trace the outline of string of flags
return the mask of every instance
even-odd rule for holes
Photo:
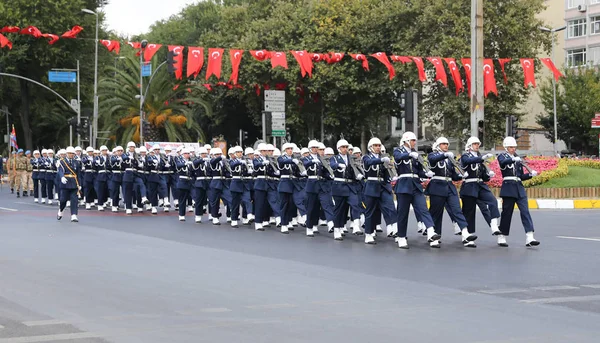
[[[360,63],[364,71],[370,71],[369,58],[373,58],[385,66],[388,71],[390,80],[394,79],[396,72],[393,63],[412,64],[416,66],[420,82],[427,82],[427,77],[424,60],[430,62],[435,70],[434,82],[440,82],[448,88],[448,77],[446,71],[445,62],[455,87],[456,95],[465,90],[457,61],[453,58],[429,57],[424,59],[420,57],[410,56],[389,55],[383,52],[378,52],[371,54],[335,52],[321,53],[313,53],[302,50],[300,51],[289,51],[300,67],[301,76],[312,78],[315,63],[335,64],[340,62],[347,56]],[[63,38],[75,38],[84,28],[77,26],[59,36],[54,34],[42,33],[38,28],[31,26],[22,29],[15,26],[6,26],[0,29],[0,48],[7,47],[12,50],[12,43],[1,33],[16,33],[24,35],[30,35],[36,38],[48,38],[51,45]],[[205,49],[201,47],[190,47],[187,50],[186,78],[197,78],[205,63]],[[272,69],[279,67],[288,70],[287,51],[269,51],[264,49],[247,51],[255,60],[263,62],[270,60]],[[207,52],[206,81],[213,75],[219,80],[221,79],[222,61],[225,49],[221,48],[209,48]],[[484,77],[484,93],[486,97],[490,93],[498,94],[495,76],[494,59],[486,58],[483,65]],[[245,50],[229,49],[229,57],[232,71],[228,83],[238,85],[239,69]],[[140,42],[127,42],[127,45],[136,50],[137,57],[143,54],[144,62],[149,62],[163,45],[150,43],[143,49]],[[168,51],[173,52],[174,58],[175,77],[180,80],[183,78],[184,51],[185,47],[177,45],[167,45]],[[519,58],[524,75],[524,87],[536,86],[534,71],[535,63],[535,58]],[[460,62],[465,72],[466,84],[471,95],[471,58],[462,58]],[[552,72],[556,81],[565,76],[556,67],[551,58],[538,58]],[[100,40],[101,44],[106,47],[109,52],[120,53],[121,43],[117,40]],[[501,71],[504,83],[508,85],[508,80],[505,70],[505,65],[513,60],[510,58],[497,58]]]

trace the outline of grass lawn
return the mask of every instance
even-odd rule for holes
[[[543,184],[535,187],[546,188],[559,188],[582,187],[600,187],[600,169],[596,169],[581,167],[569,166],[569,171],[567,177],[553,179]]]

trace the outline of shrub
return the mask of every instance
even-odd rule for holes
[[[563,159],[569,167],[570,166],[585,167],[587,168],[600,169],[600,160],[596,159]]]

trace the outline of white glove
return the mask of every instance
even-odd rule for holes
[[[78,186],[78,190],[82,190],[82,187],[80,186]]]
[[[117,160],[118,158],[118,161],[122,162],[123,160],[121,156],[118,156]]]
[[[210,157],[207,157],[203,159],[205,160],[203,161],[210,162]]]
[[[138,165],[139,168],[143,168],[144,167],[144,163],[143,162],[139,162]]]
[[[363,176],[365,175],[359,174],[356,176],[356,179],[360,181],[361,180],[365,177]]]
[[[346,165],[342,163],[340,164],[338,164],[338,169],[343,172],[344,171],[346,170]]]
[[[432,178],[434,176],[434,172],[432,171],[428,171],[424,174],[429,178]]]
[[[61,181],[63,184],[67,184],[68,181],[66,177],[62,177],[61,180]]]
[[[388,157],[385,157],[381,158],[382,162],[387,163],[391,162],[390,161],[390,158]]]
[[[187,161],[186,162],[187,165],[192,165],[193,163],[193,161],[189,160]]]
[[[281,175],[280,174],[280,171],[277,170],[273,173],[277,176]]]
[[[493,178],[495,176],[495,172],[493,171],[489,171],[488,174],[489,177]]]
[[[392,179],[393,182],[398,180],[400,178],[398,176],[394,176]]]
[[[517,156],[516,157],[512,157],[513,162],[521,162],[521,158]]]
[[[417,152],[412,152],[408,155],[410,155],[410,157],[414,159],[418,159],[419,155]]]
[[[461,175],[462,179],[466,179],[468,177],[468,173],[466,171],[463,175],[462,173],[462,177]]]
[[[266,160],[262,162],[264,166],[266,166],[270,164],[271,163],[267,160]]]
[[[494,154],[488,153],[484,155],[483,154],[482,159],[486,160],[491,158],[494,156],[492,155]]]
[[[294,158],[292,161],[294,164],[298,164],[299,162],[299,160]]]
[[[531,172],[531,176],[535,177],[536,175],[537,177],[538,173],[536,170],[532,170]]]
[[[85,166],[82,166],[82,171],[85,171],[86,170]]]
[[[447,152],[443,154],[445,155],[445,156],[449,158],[454,159],[454,154],[451,152]]]
[[[170,168],[170,164],[168,163],[166,163],[165,166],[166,168]]]
[[[320,159],[315,159],[317,160],[312,160],[317,164],[321,164],[321,163]]]
[[[305,171],[304,171],[299,174],[302,176],[307,176],[307,172]]]

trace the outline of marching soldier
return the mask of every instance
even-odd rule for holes
[[[210,161],[210,169],[209,167],[211,178],[210,187],[211,191],[209,201],[209,207],[213,225],[220,225],[220,203],[222,199],[224,203],[230,202],[224,196],[224,192],[227,173],[224,164],[228,162],[224,161],[223,160],[222,152],[220,148],[212,148],[211,151],[213,157]]]
[[[194,187],[193,197],[195,217],[195,223],[202,223],[203,208],[206,203],[207,196],[207,192],[210,183],[208,171],[208,167],[210,159],[208,156],[208,152],[206,148],[203,147],[199,148],[197,153],[198,157],[194,160],[193,165],[195,179],[193,187]]]
[[[33,166],[31,163],[32,155],[31,157],[31,152],[32,151],[28,150],[25,152],[26,162],[25,185],[24,187],[23,196],[26,197],[33,194],[33,186],[34,188],[32,176],[33,172]]]
[[[59,208],[57,216],[57,220],[62,220],[63,212],[68,202],[70,202],[71,222],[78,222],[77,213],[78,215],[78,193],[81,189],[77,177],[78,173],[81,169],[80,162],[75,157],[75,149],[69,146],[66,150],[66,157],[59,160],[57,168],[58,177],[61,183]]]
[[[309,152],[307,148],[299,149],[296,145],[293,149],[293,158],[299,161],[293,169],[294,174],[294,178],[292,178],[292,183],[294,186],[293,199],[295,207],[297,210],[297,217],[292,220],[292,225],[295,223],[305,226],[307,213],[305,199],[306,199],[306,195],[305,191],[307,179],[307,174],[302,161],[303,157],[307,156]]]
[[[293,200],[294,186],[293,182],[294,174],[293,166],[300,162],[293,157],[293,145],[290,143],[285,143],[282,147],[284,154],[277,158],[277,162],[280,173],[280,181],[278,186],[278,190],[280,203],[281,227],[281,233],[285,234],[289,234],[288,227],[289,227],[296,210]]]
[[[452,181],[461,181],[464,174],[459,175],[450,159],[454,160],[454,154],[449,151],[449,141],[444,137],[440,137],[436,141],[433,147],[433,152],[428,155],[428,161],[434,174],[427,187],[425,194],[429,195],[430,199],[430,206],[429,210],[434,222],[435,233],[441,236],[442,232],[442,221],[444,209],[446,208],[452,220],[461,228],[462,242],[465,247],[476,248],[475,241],[478,237],[468,231],[468,225],[460,207],[460,203],[457,190]]]
[[[134,186],[135,202],[138,208],[136,212],[141,213],[144,211],[144,205],[150,206],[150,202],[148,199],[146,184],[150,171],[146,168],[147,154],[147,150],[145,146],[141,146],[139,149],[139,154],[136,154],[136,158],[133,162],[134,166]],[[152,209],[149,206],[146,210]]]
[[[94,204],[95,196],[94,184],[96,177],[97,172],[94,167],[94,158],[93,154],[94,150],[91,146],[86,149],[86,154],[81,157],[81,161],[83,176],[83,189],[85,202],[85,206],[86,210],[91,210],[92,205]]]
[[[46,172],[46,186],[47,200],[48,198],[47,204],[52,206],[53,199],[56,199],[58,193],[55,194],[54,189],[55,191],[55,180],[57,173],[56,160],[54,157],[54,153],[53,149],[47,149],[47,158],[45,162]]]
[[[254,221],[254,206],[253,202],[254,182],[253,174],[254,170],[253,167],[254,151],[251,147],[247,147],[244,152],[245,158],[246,169],[243,175],[244,185],[244,193],[242,196],[242,210],[243,224],[247,225]]]
[[[132,215],[133,205],[133,195],[134,173],[134,167],[136,163],[135,143],[129,142],[127,146],[127,152],[121,154],[122,161],[122,165],[124,168],[122,175],[122,195],[124,203],[126,210],[126,215]]]
[[[123,153],[123,149],[121,146],[117,146],[114,150],[114,154],[110,157],[110,163],[112,171],[112,178],[111,182],[112,186],[111,194],[112,204],[112,212],[118,212],[121,186],[123,185],[123,172],[125,171],[126,165],[122,162],[124,162]]]
[[[38,159],[39,169],[38,179],[39,183],[39,187],[41,195],[40,203],[45,204],[46,202],[47,195],[46,180],[46,170],[47,150],[42,148],[41,155]]]
[[[175,210],[176,208],[177,210],[179,205],[178,200],[178,196],[177,181],[175,173],[175,164],[174,159],[177,155],[176,151],[173,151],[171,146],[168,145],[164,147],[166,158],[166,162],[163,169],[163,177],[165,181],[167,189],[166,197],[163,203],[165,213],[170,211],[170,196],[172,193]]]
[[[148,177],[148,188],[149,198],[151,205],[151,213],[155,215],[158,213],[157,207],[159,206],[159,200],[163,199],[168,200],[167,193],[166,181],[162,174],[166,158],[163,158],[160,152],[160,144],[155,144],[152,148],[153,154],[146,157],[146,164],[150,173]],[[165,207],[165,211],[167,211],[167,207]]]
[[[181,156],[175,157],[172,159],[176,167],[176,171],[178,175],[177,180],[177,191],[179,198],[179,203],[180,205],[178,209],[179,215],[179,221],[185,221],[186,207],[187,199],[192,189],[192,176],[193,162],[190,158],[190,150],[187,148],[183,148],[181,151]]]
[[[34,202],[36,203],[38,202],[39,192],[40,164],[41,166],[40,154],[40,150],[34,150],[33,155],[30,159],[30,164],[32,168],[31,179],[32,185],[30,186],[34,189],[32,191],[32,195],[34,198]]]
[[[534,230],[533,223],[528,206],[528,200],[525,189],[522,182],[538,175],[537,171],[530,169],[516,153],[517,143],[513,137],[506,137],[503,142],[506,152],[499,155],[498,159],[503,178],[500,194],[502,201],[502,211],[500,225],[501,234],[497,236],[499,246],[508,247],[505,237],[509,235],[511,222],[515,204],[516,203],[519,208],[522,224],[526,233],[526,247],[538,246],[541,243],[534,238]],[[523,167],[527,168],[530,173],[523,173]]]
[[[247,194],[246,186],[243,179],[244,175],[247,171],[247,164],[242,158],[244,151],[240,146],[231,147],[231,151],[233,154],[233,158],[229,161],[231,172],[231,180],[229,188],[231,195],[231,225],[233,228],[237,228],[240,215],[240,208],[244,194],[245,193]]]
[[[311,153],[303,159],[303,163],[306,170],[308,180],[306,186],[306,203],[307,215],[306,224],[307,236],[313,237],[315,232],[319,232],[317,226],[319,222],[320,212],[321,208],[332,205],[331,191],[327,187],[326,180],[334,177],[326,169],[319,155],[319,151],[321,144],[315,140],[311,140],[308,145]]]
[[[105,146],[101,146],[99,150],[100,152],[99,156],[94,158],[94,169],[97,173],[96,180],[96,192],[98,199],[98,211],[104,211],[104,207],[108,199],[109,191],[108,184],[110,181],[109,177],[110,171],[109,167],[110,165],[110,158],[108,155],[108,148]]]
[[[485,182],[488,182],[494,175],[493,171],[489,171],[483,161],[493,158],[493,154],[486,154],[480,157],[479,148],[481,143],[477,137],[472,137],[467,140],[467,151],[461,156],[460,163],[464,169],[468,174],[464,181],[460,191],[460,195],[462,200],[462,211],[468,224],[468,232],[472,234],[475,233],[476,210],[477,200],[482,201],[486,203],[492,218],[490,224],[493,235],[497,236],[501,233],[498,227],[498,220],[500,213],[498,209],[497,200]]]

